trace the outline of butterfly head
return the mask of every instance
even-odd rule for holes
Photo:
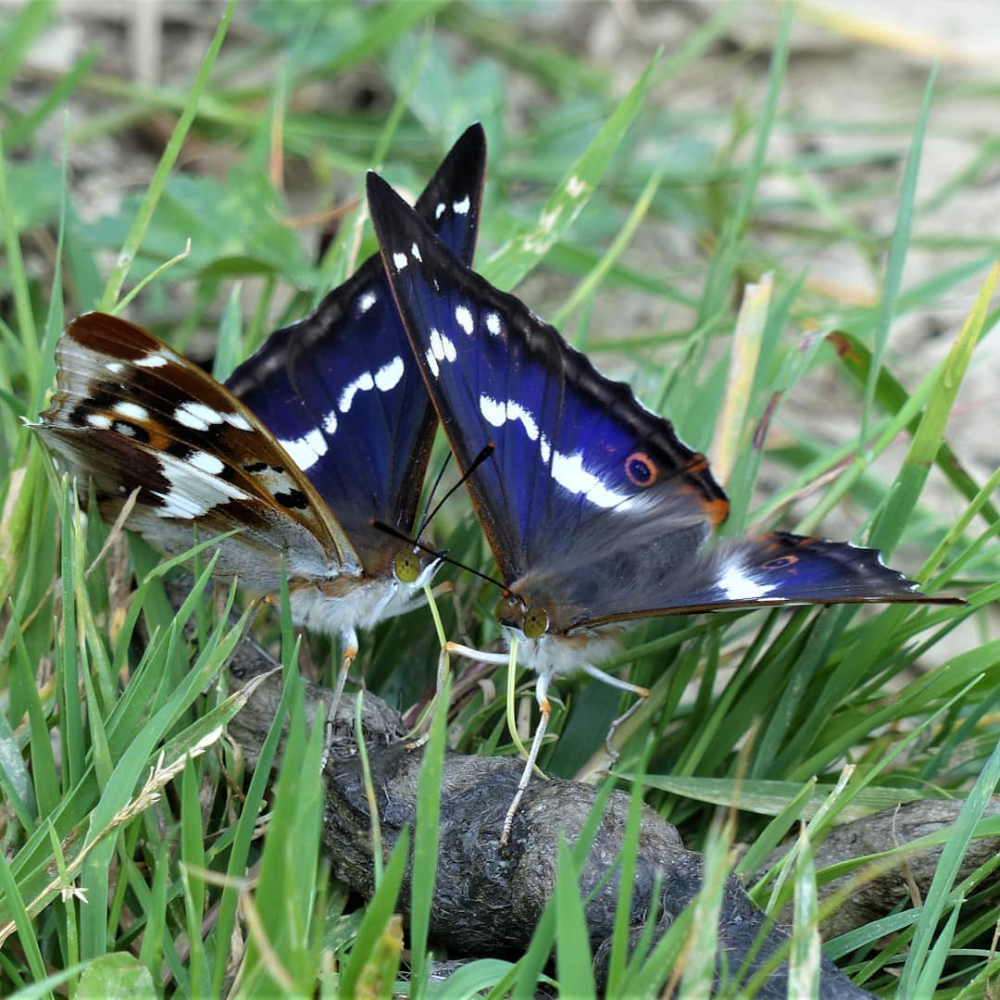
[[[531,606],[515,593],[509,592],[501,600],[496,611],[497,620],[502,627],[520,632],[527,640],[536,640],[541,638],[549,631],[550,621],[548,612],[540,605]]]

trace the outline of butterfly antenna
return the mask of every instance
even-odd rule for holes
[[[370,523],[375,529],[383,532],[423,551],[442,561],[449,563],[478,577],[483,580],[496,586],[502,591],[506,593],[508,589],[502,582],[465,564],[446,555],[445,551],[437,550],[416,539],[410,537],[405,533],[394,527],[380,520],[372,519]]]
[[[422,535],[427,526],[448,499],[467,481],[479,466],[492,456],[495,447],[491,441],[480,451],[467,470],[455,484],[450,488],[436,505],[423,517],[417,536]],[[431,491],[431,497],[437,487],[444,472],[443,466]]]
[[[428,497],[423,516],[421,517],[418,528],[416,532],[417,537],[421,537],[432,516],[430,512],[434,496],[443,478],[445,472],[453,454],[448,450],[440,469],[434,479],[432,486],[428,493]],[[439,505],[435,505],[433,511],[435,514]]]

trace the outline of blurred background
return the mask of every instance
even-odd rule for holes
[[[193,244],[191,256],[147,292],[143,318],[201,335],[214,329],[232,280],[241,280],[245,313],[280,269],[304,288],[318,281],[313,262],[336,226],[336,213],[357,198],[375,139],[417,59],[425,60],[410,106],[386,158],[392,179],[415,191],[429,165],[468,122],[479,118],[488,130],[491,158],[483,239],[485,254],[536,214],[564,172],[660,47],[665,52],[639,118],[594,203],[519,291],[538,312],[547,316],[567,298],[586,266],[610,243],[653,166],[664,172],[651,208],[591,305],[589,336],[600,351],[616,338],[668,341],[692,328],[716,232],[733,209],[764,96],[779,7],[771,3],[619,2],[606,3],[435,2],[402,4],[240,3],[204,100],[146,240],[133,279]],[[773,271],[779,283],[804,282],[795,320],[801,329],[846,324],[877,307],[904,165],[926,80],[935,61],[940,67],[922,157],[904,287],[917,290],[893,324],[889,362],[910,387],[946,353],[986,264],[1000,248],[1000,164],[995,125],[1000,98],[1000,26],[985,3],[858,3],[796,4],[788,67],[744,254],[742,274],[748,281]],[[29,265],[44,287],[60,197],[60,163],[67,136],[72,237],[106,250],[111,265],[223,10],[223,3],[170,0],[82,2],[34,3],[27,48],[0,110],[19,230],[28,233]],[[982,346],[948,429],[963,458],[984,473],[998,463],[1000,356],[994,340]],[[789,399],[787,415],[822,422],[823,434],[839,442],[854,434],[853,401],[826,377]],[[256,150],[278,190],[264,191],[247,166],[262,123],[276,109],[269,150]],[[260,332],[274,326],[291,292],[280,280],[268,291]],[[24,6],[0,4],[0,38]],[[209,203],[228,220],[223,230],[201,210]],[[373,45],[369,29],[378,18],[386,28]],[[94,305],[69,298],[67,315]],[[937,295],[919,294],[936,281]]]

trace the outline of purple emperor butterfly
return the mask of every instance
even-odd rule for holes
[[[114,519],[133,490],[139,493],[127,525],[171,555],[189,550],[196,534],[203,540],[241,529],[216,543],[218,576],[239,578],[248,587],[271,595],[280,592],[284,564],[295,622],[339,636],[344,655],[338,695],[357,646],[357,631],[419,605],[419,591],[438,564],[371,527],[374,519],[411,534],[437,421],[398,317],[379,256],[375,254],[344,285],[331,292],[308,318],[271,336],[258,353],[238,368],[225,387],[143,329],[113,316],[91,312],[71,322],[57,346],[57,393],[35,428],[66,470],[93,483],[102,516]],[[457,142],[415,207],[460,258],[471,262],[477,232],[485,166],[485,138],[480,126],[472,126]]]

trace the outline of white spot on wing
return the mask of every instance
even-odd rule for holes
[[[431,371],[432,375],[436,378],[440,375],[440,368],[432,350],[425,351],[425,356],[428,366]]]
[[[338,425],[338,421],[335,408],[328,412],[323,421],[322,427],[324,432],[328,435],[332,436],[336,431]]]
[[[434,357],[437,361],[446,360],[449,362],[454,362],[456,358],[457,354],[456,348],[450,338],[443,334],[436,328],[432,328],[430,332],[430,350]],[[431,366],[436,369],[436,365]],[[435,375],[438,373],[435,369]]]
[[[102,413],[90,413],[87,417],[87,423],[93,427],[100,429],[105,429],[110,428],[112,421],[108,416]]]
[[[152,368],[161,367],[168,364],[168,359],[157,351],[135,360],[134,363],[137,367]]]
[[[746,573],[744,569],[738,563],[732,562],[726,566],[722,575],[717,582],[717,586],[722,589],[729,600],[751,600],[760,598],[765,596],[775,589],[774,585],[761,584]]]
[[[481,395],[479,400],[481,413],[488,423],[495,427],[499,427],[503,426],[507,419],[506,404],[493,399],[485,395]]]
[[[498,336],[501,332],[501,323],[499,315],[495,312],[491,312],[486,315],[486,326],[489,333],[494,336]]]
[[[145,408],[132,402],[123,401],[115,404],[113,408],[114,412],[124,417],[142,422],[149,420],[149,413]]]
[[[119,373],[123,370],[124,366],[121,362],[108,362],[105,366],[107,370],[115,374]]]
[[[195,430],[207,431],[210,425],[222,423],[224,419],[222,415],[207,405],[193,401],[189,401],[182,404],[175,409],[173,416],[178,423]]]
[[[567,455],[555,450],[551,464],[552,476],[559,484],[573,494],[582,495],[590,502],[602,508],[611,508],[630,498],[626,495],[618,493],[605,487],[598,477],[584,468],[582,454]]]
[[[225,413],[221,414],[223,420],[235,428],[245,431],[253,431],[252,425],[239,413]]]
[[[529,438],[533,441],[538,440],[539,436],[539,428],[532,414],[517,402],[510,399],[507,403],[507,416],[508,420],[519,420],[524,428]]]
[[[367,391],[374,388],[374,380],[371,372],[363,372],[352,381],[345,386],[340,395],[338,402],[338,407],[342,413],[348,413],[353,403],[354,396],[360,391]]]
[[[180,460],[168,454],[159,454],[160,470],[171,486],[171,490],[155,493],[164,503],[155,510],[158,517],[192,519],[204,515],[214,507],[232,500],[245,500],[250,498],[245,491],[199,467],[197,456],[201,455],[209,466],[213,457],[204,453],[196,453],[190,460]]]
[[[435,219],[440,219],[444,213],[446,209],[445,203],[441,202],[436,205],[435,212]]]
[[[225,466],[223,462],[215,456],[203,451],[196,451],[187,457],[186,461],[197,468],[211,475],[218,475],[224,470]]]
[[[381,367],[374,375],[375,386],[382,392],[391,391],[399,382],[403,376],[405,369],[402,357],[398,355],[389,362]]]
[[[367,291],[358,298],[357,309],[358,315],[363,315],[376,303],[377,299],[376,293],[372,291]]]
[[[458,215],[466,215],[471,207],[471,203],[468,194],[462,200],[454,202],[452,206],[454,212]]]
[[[392,254],[394,265],[397,271],[401,271],[407,266],[408,262],[406,254],[397,252]]]
[[[516,400],[500,402],[484,394],[480,396],[480,410],[485,419],[495,427],[501,427],[508,421],[520,421],[529,439],[533,441],[539,440],[540,434],[538,424],[532,413]],[[548,462],[551,451],[547,441],[542,434],[542,441],[543,461]]]
[[[467,335],[472,335],[474,328],[474,324],[472,315],[469,309],[463,305],[458,305],[455,310],[455,318],[457,322]]]
[[[306,471],[320,459],[328,451],[328,445],[320,429],[316,428],[299,438],[291,440],[279,440],[279,442],[301,471]]]
[[[422,261],[422,258],[419,249],[418,245],[414,242],[411,246],[411,255],[418,261]]]

